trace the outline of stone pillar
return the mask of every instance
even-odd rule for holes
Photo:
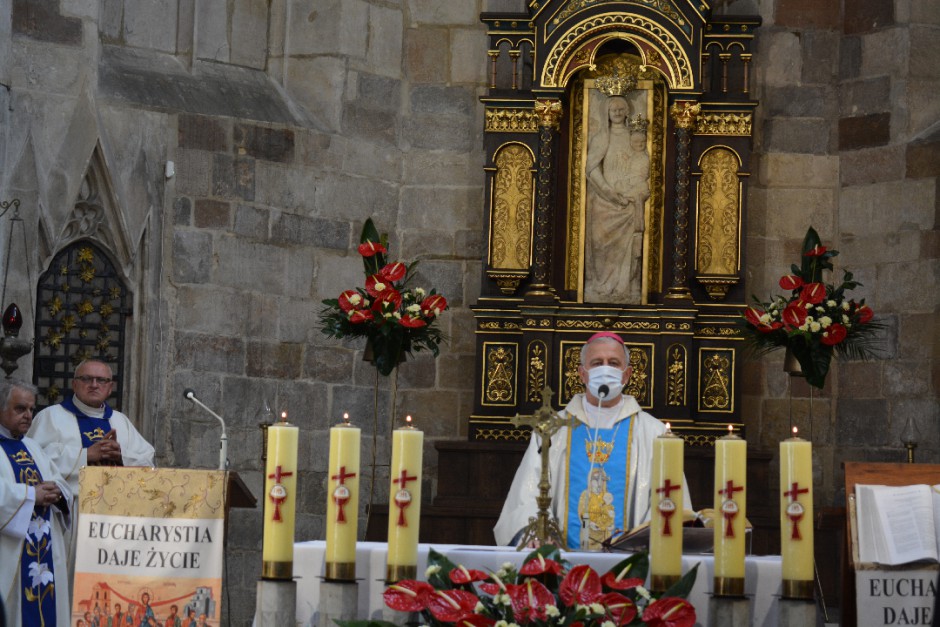
[[[317,627],[335,627],[335,620],[354,620],[358,618],[358,584],[354,582],[345,582],[322,580],[320,586],[320,601],[318,614]]]
[[[670,114],[675,123],[676,145],[676,192],[674,214],[673,239],[672,280],[665,297],[672,299],[691,300],[688,269],[689,261],[689,221],[690,211],[689,207],[690,187],[690,143],[696,117],[701,109],[700,105],[692,101],[677,101],[670,109]]]
[[[716,595],[711,597],[709,601],[709,616],[708,627],[738,627],[751,624],[750,615],[750,600],[744,597],[725,597]]]
[[[535,109],[539,117],[539,145],[538,170],[536,184],[536,202],[534,219],[533,268],[532,281],[525,296],[526,300],[554,300],[556,295],[551,283],[551,275],[553,263],[553,227],[555,218],[554,203],[555,179],[554,146],[556,142],[563,109],[559,99],[541,99],[536,102]]]
[[[288,581],[261,579],[257,584],[256,607],[253,627],[282,627],[286,625],[296,625],[296,594],[297,586],[295,581]]]

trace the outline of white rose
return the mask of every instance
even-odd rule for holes
[[[814,321],[810,323],[810,330],[815,333],[820,331],[821,327],[820,323]]]
[[[419,287],[414,289],[415,294],[419,297],[423,297],[426,293],[424,289]]]
[[[832,319],[828,316],[822,316],[819,321],[823,329],[824,328],[828,328],[832,323]]]
[[[375,291],[379,292],[383,291],[386,287],[385,283],[377,282],[374,285],[374,287]]]
[[[406,310],[411,313],[418,313],[420,310],[420,305],[418,304],[412,304],[407,307]]]
[[[842,309],[847,311],[850,309],[850,305],[848,301],[843,301],[842,305]]]
[[[545,612],[548,617],[554,618],[560,616],[560,610],[554,605],[547,605],[545,608]]]
[[[826,302],[826,306],[830,308],[834,308],[837,306],[837,302],[834,300],[829,300]]]
[[[363,298],[359,295],[357,294],[352,296],[348,299],[349,303],[355,306],[359,304]]]

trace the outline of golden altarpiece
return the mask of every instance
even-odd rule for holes
[[[475,400],[468,431],[471,441],[527,440],[528,433],[511,425],[508,418],[538,409],[545,385],[555,391],[553,406],[561,408],[582,388],[577,373],[580,345],[600,329],[618,332],[627,341],[633,373],[627,388],[645,410],[673,425],[691,444],[706,444],[733,424],[741,428],[739,380],[742,366],[742,340],[737,324],[745,299],[743,281],[746,204],[755,102],[750,96],[748,77],[758,17],[721,15],[712,0],[532,0],[524,13],[485,13],[480,17],[488,27],[488,91],[485,97],[485,223],[487,231],[481,297],[474,307],[476,343]]]

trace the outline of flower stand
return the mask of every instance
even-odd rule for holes
[[[751,624],[750,613],[751,600],[746,597],[712,595],[709,601],[709,619],[708,627],[738,627]]]
[[[323,580],[320,585],[320,598],[317,627],[336,627],[334,620],[353,620],[357,619],[358,597],[358,583],[353,582]],[[291,622],[282,625],[295,624]]]

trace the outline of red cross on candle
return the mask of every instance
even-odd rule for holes
[[[670,495],[673,490],[681,489],[681,484],[671,484],[671,479],[667,478],[663,486],[656,489],[656,493],[664,495],[658,506],[658,511],[662,514],[664,521],[662,535],[667,536],[671,536],[670,518],[675,514],[676,507]]]
[[[273,474],[268,475],[268,478],[274,480],[274,484],[270,491],[269,496],[274,505],[274,513],[272,519],[275,522],[282,522],[282,518],[280,508],[281,504],[287,499],[287,493],[286,488],[280,483],[283,477],[293,476],[293,472],[285,472],[279,464]]]
[[[402,527],[407,527],[407,521],[404,515],[404,511],[407,506],[411,504],[412,498],[410,491],[407,488],[407,482],[418,479],[418,476],[409,476],[407,469],[402,469],[398,478],[394,479],[393,483],[399,484],[400,488],[396,494],[395,499],[395,503],[399,510],[399,517],[396,525]]]
[[[737,504],[734,500],[734,493],[745,490],[743,486],[734,486],[734,480],[728,480],[724,489],[718,491],[719,494],[725,496],[725,500],[722,504],[721,508],[726,522],[725,537],[730,538],[735,537],[734,534],[732,522],[738,513],[739,509]]]
[[[338,484],[334,490],[332,496],[333,501],[337,506],[337,514],[336,523],[345,523],[346,519],[344,511],[344,506],[351,498],[349,489],[345,484],[345,480],[357,477],[356,473],[347,473],[344,465],[340,467],[339,474],[331,476],[331,480],[338,481]]]
[[[792,524],[791,539],[796,540],[802,539],[799,529],[799,522],[804,515],[805,511],[804,507],[799,502],[799,494],[809,493],[809,488],[799,488],[798,482],[793,482],[789,491],[784,492],[784,496],[789,498],[790,502],[786,509],[787,516],[790,520]]]

